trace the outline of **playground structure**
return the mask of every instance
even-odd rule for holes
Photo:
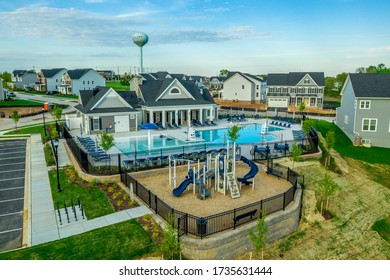
[[[229,148],[229,143],[228,141],[226,148],[209,152],[203,166],[201,168],[199,160],[197,166],[190,167],[191,160],[175,159],[170,159],[169,168],[169,185],[173,186],[172,194],[177,197],[181,196],[184,191],[192,184],[193,195],[198,189],[199,193],[197,197],[200,199],[204,199],[212,195],[209,189],[214,183],[214,190],[225,195],[229,191],[232,198],[239,198],[240,196],[241,185],[243,184],[247,185],[252,184],[252,189],[254,189],[254,181],[249,180],[255,177],[259,170],[256,164],[245,157],[241,155],[241,148],[234,143]],[[178,187],[176,187],[176,161],[187,161],[188,165],[188,174]],[[249,172],[241,178],[236,178],[236,174],[235,169],[237,160],[240,160],[247,164],[250,168]],[[237,185],[237,180],[241,184]],[[172,161],[173,163],[173,173],[172,170]]]

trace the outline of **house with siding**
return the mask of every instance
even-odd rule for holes
[[[140,125],[142,120],[138,99],[134,91],[124,91],[116,92],[114,89],[106,87],[97,87],[92,90],[81,90],[79,95],[78,104],[74,107],[77,111],[77,115],[80,119],[81,127],[83,133],[89,134],[93,132],[99,132],[108,129],[112,132],[126,132],[134,130]]]
[[[197,120],[203,123],[207,120],[212,121],[216,120],[218,107],[214,102],[208,90],[196,84],[195,80],[179,80],[175,78],[158,78],[146,77],[142,74],[134,77],[131,83],[135,90],[129,91],[120,91],[116,92],[114,89],[106,87],[97,87],[92,90],[81,90],[80,93],[78,103],[75,107],[82,127],[82,131],[87,134],[94,132],[99,132],[108,129],[113,132],[126,132],[138,129],[139,126],[144,123],[158,123],[165,127],[171,125],[186,126],[193,120]]]
[[[92,68],[82,69],[68,70],[66,74],[62,76],[61,82],[62,82],[59,88],[60,93],[70,95],[76,95],[78,96],[81,90],[92,90],[96,87],[100,86],[101,87],[105,87],[105,78]]]
[[[22,70],[14,70],[12,73],[12,77],[13,87],[16,88],[21,89],[34,88],[35,83],[38,81],[37,75],[34,71]]]
[[[264,83],[262,79],[253,75],[245,73],[237,72],[230,72],[226,78],[223,83],[223,89],[224,87],[222,98],[224,100],[229,100],[248,101],[252,103],[259,103],[261,99],[261,94],[262,84]]]
[[[266,92],[268,108],[282,108],[287,109],[289,105],[298,107],[302,102],[308,107],[313,107],[322,108],[323,104],[323,97],[325,85],[324,72],[290,72],[288,73],[272,73],[267,75],[267,81]]]
[[[355,74],[349,74],[340,93],[341,97],[341,106],[336,111],[336,124],[351,140],[356,145],[369,145],[390,148],[390,74],[364,73],[357,73]]]
[[[68,71],[64,68],[55,68],[51,69],[41,69],[41,70],[38,74],[38,80],[34,87],[36,91],[40,91],[53,92],[59,91],[59,88],[62,84],[62,78],[67,72]]]

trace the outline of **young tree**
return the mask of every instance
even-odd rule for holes
[[[340,185],[333,181],[332,177],[330,176],[328,172],[326,172],[323,179],[318,182],[319,186],[319,189],[317,190],[317,194],[320,198],[320,203],[321,203],[320,208],[320,212],[322,215],[324,210],[328,210],[329,202],[330,197],[339,189],[340,189]],[[325,208],[324,205],[324,201],[325,203]]]
[[[167,225],[165,229],[162,241],[161,249],[164,255],[168,258],[172,260],[174,259],[178,259],[180,256],[181,249],[180,247],[180,243],[176,232],[173,226],[173,218],[171,214],[168,214],[167,219]]]
[[[230,141],[234,142],[238,141],[237,140],[240,136],[240,134],[238,133],[241,128],[236,124],[229,128],[229,129],[227,133],[228,136]]]
[[[268,230],[265,225],[266,213],[265,209],[263,209],[260,216],[257,220],[256,232],[253,232],[251,228],[249,235],[251,241],[253,245],[255,253],[258,254],[261,250],[261,256],[263,261],[263,254],[265,246],[268,240],[267,233]]]
[[[309,134],[310,130],[310,127],[311,129],[313,123],[312,120],[308,119],[305,119],[305,121],[303,123],[302,129],[306,135]]]
[[[17,130],[17,124],[21,117],[18,113],[18,111],[14,110],[11,115],[11,119],[15,122],[15,127]]]
[[[229,73],[230,72],[226,69],[221,69],[219,75],[221,77],[227,77],[227,76]]]
[[[325,162],[325,167],[328,167],[330,163],[330,151],[333,147],[335,143],[335,131],[333,130],[331,130],[327,132],[325,140],[326,144],[326,147],[328,151],[328,155]]]
[[[298,109],[300,112],[303,120],[303,114],[302,114],[306,107],[305,103],[303,102],[301,102],[298,108]]]
[[[62,108],[56,106],[53,111],[53,115],[56,120],[56,121],[60,121],[62,116]]]
[[[293,163],[292,169],[294,169],[294,166],[295,162],[299,162],[302,161],[302,156],[301,158],[302,153],[302,149],[298,146],[296,141],[294,141],[292,145],[291,152]]]
[[[106,133],[108,132],[104,130],[102,134],[98,138],[98,143],[104,151],[106,154],[115,144],[114,137],[112,134]],[[110,158],[109,156],[109,166],[110,164],[111,156]]]

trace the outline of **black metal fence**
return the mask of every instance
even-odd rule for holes
[[[201,238],[223,231],[230,229],[234,229],[239,226],[255,220],[261,215],[263,209],[266,209],[266,213],[269,214],[284,210],[290,203],[294,201],[296,191],[299,186],[299,181],[304,181],[304,177],[288,168],[286,169],[279,169],[279,167],[272,167],[283,173],[281,177],[289,181],[292,185],[287,191],[278,195],[244,206],[220,213],[204,217],[199,217],[174,209],[163,201],[129,174],[125,172],[121,173],[121,182],[125,184],[129,188],[158,215],[167,220],[169,215],[173,215],[174,225],[178,230],[179,236],[190,234]]]

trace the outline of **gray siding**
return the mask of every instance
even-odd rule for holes
[[[33,87],[35,82],[38,82],[37,75],[33,73],[28,73],[24,75],[23,74],[21,81],[17,82],[15,82],[15,86],[16,88],[20,88]]]
[[[354,127],[355,107],[354,109],[355,103],[355,96],[350,80],[346,86],[346,87],[342,96],[341,105],[336,112],[336,123],[339,128],[353,141],[355,136],[354,131]],[[349,117],[348,118],[348,123],[345,123],[345,116]]]
[[[390,134],[389,130],[390,114],[390,99],[375,99],[359,98],[357,102],[356,123],[355,129],[363,139],[370,140],[371,146],[378,146],[383,147],[390,148]],[[366,131],[362,131],[362,122],[363,118],[377,119],[377,125],[376,132]],[[361,100],[371,100],[370,109],[360,109],[359,106]]]
[[[111,124],[113,130],[114,128],[115,130],[114,117],[115,116],[104,116],[99,118],[101,118],[102,128],[102,130],[106,130],[105,129],[110,127],[109,124]]]

